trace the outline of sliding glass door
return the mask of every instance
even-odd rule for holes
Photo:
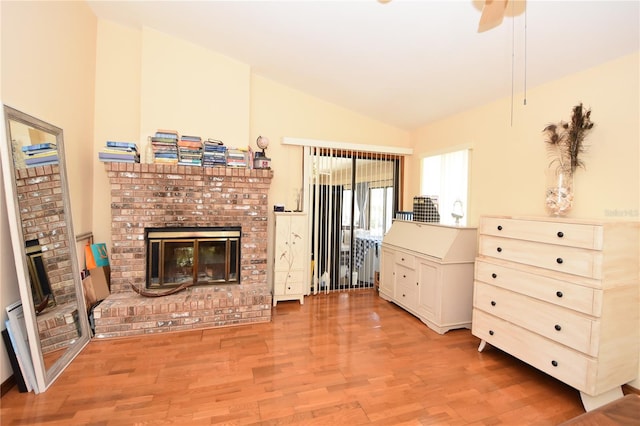
[[[307,159],[312,165],[310,182],[312,229],[312,249],[314,268],[313,292],[373,287],[379,270],[380,247],[383,236],[389,228],[398,205],[400,158],[396,155],[316,148],[311,150]]]

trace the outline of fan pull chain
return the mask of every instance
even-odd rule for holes
[[[511,113],[510,122],[512,128],[513,126],[514,102],[514,79],[515,47],[515,19],[512,19],[512,56],[511,79]],[[511,5],[513,13],[513,2]]]
[[[527,106],[527,9],[525,5],[524,16],[524,71],[524,96],[523,105]]]

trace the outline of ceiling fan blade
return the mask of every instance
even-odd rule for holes
[[[498,26],[503,20],[508,0],[485,0],[485,3],[482,12],[478,28],[478,32],[483,32]]]

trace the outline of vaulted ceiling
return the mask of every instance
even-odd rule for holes
[[[529,0],[523,8],[513,1],[506,8],[514,7],[515,17],[506,17],[501,25],[483,33],[477,33],[482,3],[475,0],[423,1],[395,0],[385,3],[374,0],[310,1],[88,1],[97,17],[132,26],[152,28],[197,44],[250,65],[253,72],[275,81],[378,120],[409,130],[451,114],[515,94],[521,99],[523,90],[640,50],[640,1],[549,1]],[[527,10],[521,14],[515,8]]]

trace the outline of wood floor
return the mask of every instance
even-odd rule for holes
[[[555,425],[583,413],[578,392],[494,348],[477,353],[478,340],[467,330],[456,330],[439,336],[414,317],[394,305],[379,298],[375,290],[306,297],[303,307],[297,302],[279,302],[273,313],[273,321],[267,324],[154,335],[138,338],[92,341],[44,394],[19,393],[15,387],[1,399],[1,422],[3,426],[32,424],[65,425],[262,424],[347,425],[368,424],[391,425]]]

